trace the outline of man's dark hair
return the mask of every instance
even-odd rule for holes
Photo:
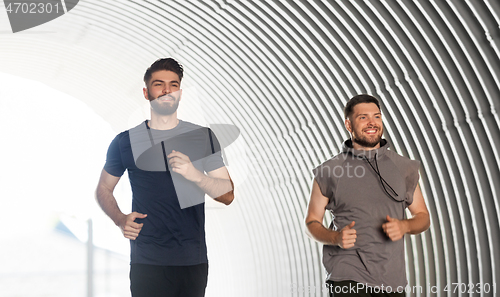
[[[157,71],[164,70],[171,71],[177,74],[179,78],[179,82],[182,80],[183,76],[183,66],[174,59],[172,58],[163,58],[157,60],[147,69],[145,74],[144,77],[144,81],[146,85],[148,85],[153,73]]]
[[[376,104],[380,111],[380,104],[378,100],[374,97],[370,95],[366,94],[361,94],[353,97],[348,101],[344,109],[344,113],[345,119],[349,118],[352,115],[354,107],[358,104],[363,103],[372,103]]]

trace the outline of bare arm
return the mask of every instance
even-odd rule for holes
[[[418,234],[427,230],[430,226],[430,218],[429,213],[419,186],[418,185],[414,193],[413,199],[413,203],[408,207],[413,217],[407,220],[408,229],[407,233],[412,234]]]
[[[124,237],[135,240],[141,229],[143,224],[139,224],[134,222],[136,218],[145,218],[147,215],[134,212],[128,215],[123,214],[119,208],[113,193],[115,187],[120,179],[120,177],[116,177],[110,174],[103,169],[99,181],[95,194],[97,202],[104,211],[122,231]]]
[[[95,193],[96,195],[96,199],[98,203],[106,214],[112,219],[115,224],[119,226],[123,220],[125,215],[121,211],[118,206],[115,198],[113,195],[113,191],[120,179],[120,177],[116,177],[107,173],[103,168],[101,174],[97,188]]]
[[[202,179],[199,182],[195,183],[211,197],[217,201],[228,205],[234,200],[234,186],[226,167],[222,167],[215,170],[208,172],[207,175],[203,175]]]
[[[419,186],[417,184],[413,197],[413,202],[408,208],[412,214],[412,218],[404,220],[398,220],[387,216],[387,222],[382,225],[384,231],[388,236],[391,240],[395,241],[401,239],[406,233],[411,234],[418,234],[428,229],[430,225],[430,219],[427,207]]]
[[[174,151],[167,156],[170,165],[173,171],[180,174],[185,178],[193,182],[212,198],[219,202],[229,205],[234,200],[234,193],[233,184],[226,167],[222,167],[215,170],[211,171],[206,174],[196,169],[191,162],[189,157],[177,151]]]
[[[346,226],[339,231],[334,231],[326,228],[322,223],[326,207],[328,203],[329,199],[323,195],[316,181],[314,180],[311,192],[310,200],[308,206],[305,220],[306,228],[306,234],[310,237],[323,244],[328,245],[337,245],[345,249],[353,247],[356,240],[356,230],[352,229],[356,223],[354,221],[350,224]]]

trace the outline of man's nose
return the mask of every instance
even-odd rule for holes
[[[368,117],[368,125],[371,126],[376,126],[376,124],[375,117]]]
[[[171,89],[170,86],[166,85],[163,90],[164,95],[165,94],[169,94],[171,93]]]

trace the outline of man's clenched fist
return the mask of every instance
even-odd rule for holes
[[[391,218],[388,214],[386,217],[387,222],[382,225],[382,227],[387,236],[393,241],[396,241],[402,238],[403,238],[404,234],[407,233],[407,226],[404,221],[399,220],[394,218]]]
[[[139,234],[142,228],[143,224],[144,223],[136,223],[135,220],[136,218],[142,219],[147,217],[147,214],[142,214],[137,212],[133,212],[125,216],[124,219],[120,222],[119,226],[123,233],[124,237],[133,240],[135,240]]]
[[[344,249],[347,249],[353,247],[357,237],[355,229],[351,229],[354,227],[355,223],[353,220],[350,224],[341,229],[335,237],[334,240],[334,244],[339,246]]]

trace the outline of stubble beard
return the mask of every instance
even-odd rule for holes
[[[171,105],[169,102],[161,102],[157,99],[162,96],[160,96],[150,101],[151,108],[158,114],[163,115],[171,115],[177,111],[179,104],[179,98],[177,98],[169,94],[168,94],[164,96],[169,96],[174,99],[174,101]],[[153,97],[148,90],[148,98],[153,98]]]
[[[373,128],[377,128],[378,130],[379,131],[377,135],[374,135],[374,138],[365,136],[362,133],[359,138],[352,135],[352,142],[357,144],[363,147],[370,148],[372,148],[376,146],[380,143],[382,136],[383,132],[383,128],[377,126]]]

